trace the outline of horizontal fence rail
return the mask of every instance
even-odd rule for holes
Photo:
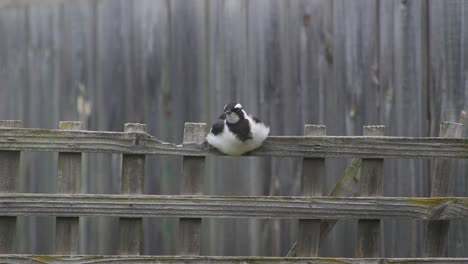
[[[68,194],[0,194],[0,215],[14,216],[23,215],[87,216],[155,217],[216,218],[249,218],[318,219],[345,219],[352,218],[369,219],[395,217],[418,219],[423,220],[468,219],[468,198],[417,198],[367,197],[345,198],[319,197],[282,197],[268,196],[256,197],[252,196],[238,197],[210,196],[185,196],[179,195],[169,196],[147,195],[124,196],[120,195]]]
[[[342,136],[310,137],[300,136],[272,136],[267,139],[262,147],[249,153],[250,156],[326,157],[384,158],[468,158],[468,139],[450,138],[440,138],[386,137]],[[108,132],[59,130],[53,129],[31,129],[3,128],[0,132],[0,149],[21,151],[88,152],[120,153],[127,154],[153,154],[199,156],[223,155],[205,143],[199,144],[190,143],[178,145],[161,141],[145,133],[139,132]]]
[[[207,257],[203,256],[198,257],[192,256],[119,256],[63,256],[41,255],[0,255],[0,261],[13,264],[34,263],[40,263],[59,264],[63,263],[70,264],[78,263],[82,264],[107,263],[120,263],[143,264],[153,263],[162,264],[182,263],[187,264],[206,264],[210,263],[225,264],[261,264],[265,263],[278,264],[329,264],[333,263],[350,264],[443,264],[447,263],[454,264],[463,264],[468,263],[468,258],[374,258],[300,258],[258,257],[219,257],[211,256]]]

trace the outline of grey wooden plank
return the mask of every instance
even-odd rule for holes
[[[296,256],[302,257],[309,256],[319,256],[320,240],[320,231],[321,219],[313,219],[305,220],[299,219],[298,234]],[[321,158],[307,158],[303,160],[302,169],[302,183],[301,187],[303,196],[319,196],[323,195],[323,180],[325,176],[324,170],[325,164],[325,159]],[[322,126],[306,125],[304,129],[304,136],[326,136],[326,127]]]
[[[468,258],[369,258],[365,259],[361,258],[292,258],[270,257],[233,257],[211,256],[189,257],[191,256],[107,256],[97,255],[78,256],[28,255],[1,255],[0,260],[15,264],[35,262],[55,264],[64,263],[85,263],[89,264],[96,263],[130,263],[134,264],[153,263],[161,264],[166,263],[208,264],[206,263],[227,264],[255,263],[302,264],[326,264],[333,263],[356,264],[420,264],[426,263],[437,264],[451,263],[454,264],[463,264],[468,263]]]
[[[179,218],[179,229],[177,254],[182,255],[200,255],[201,229],[201,218]],[[203,179],[205,171],[205,158],[201,157],[183,156],[181,188],[181,194],[201,194],[203,190]],[[202,143],[205,139],[207,132],[207,125],[204,123],[186,123],[184,129],[184,143]]]
[[[61,72],[60,95],[59,93],[60,100],[57,104],[59,109],[59,120],[79,120],[82,124],[83,129],[87,129],[91,120],[95,117],[91,118],[93,111],[98,107],[95,103],[93,95],[93,90],[95,90],[96,68],[96,51],[94,43],[96,35],[96,1],[90,0],[82,1],[65,1],[62,3],[63,7],[60,15],[62,20],[58,25],[61,32],[59,51],[62,68]],[[99,253],[93,250],[97,248],[97,232],[92,229],[96,228],[96,219],[80,218],[81,229],[80,227],[80,249],[82,254],[95,253]],[[90,175],[89,171],[97,171],[96,163],[100,164],[101,160],[94,163],[96,158],[92,156],[88,163],[88,154],[84,153],[82,163],[82,169],[84,177]],[[82,182],[82,188],[83,192],[96,192],[96,182],[100,179],[95,179],[83,177]]]
[[[468,2],[460,0],[458,6],[456,5],[450,9],[449,13],[442,16],[437,16],[441,19],[448,19],[447,16],[460,16],[459,21],[461,25],[460,30],[460,42],[450,41],[449,43],[455,47],[451,47],[455,50],[457,45],[460,46],[460,56],[459,71],[461,72],[460,77],[460,87],[456,84],[446,88],[451,89],[455,89],[455,94],[454,98],[456,107],[462,111],[459,116],[459,121],[456,115],[447,120],[454,120],[465,125],[467,122],[466,115],[467,97],[465,92],[466,88],[465,84],[468,80],[468,52],[466,45],[468,42],[468,25],[467,21],[468,17]],[[448,255],[455,257],[462,257],[467,255],[468,249],[468,223],[461,221],[455,221],[450,223],[448,242]],[[465,175],[467,175],[468,163],[464,162],[457,162],[457,165],[454,170],[454,178],[449,187],[449,193],[452,189],[454,195],[464,196],[468,196],[468,180]],[[464,126],[463,133],[463,137],[468,137],[468,129]],[[444,47],[449,48],[446,43]],[[452,58],[456,60],[458,58],[454,57]],[[445,63],[452,63],[448,61]],[[456,113],[454,110],[454,116]]]
[[[356,257],[377,257],[381,255],[381,231],[380,220],[376,219],[367,219],[363,220],[361,219],[358,221]],[[382,196],[383,188],[382,184],[384,159],[362,159],[360,183],[361,181],[361,196],[369,197],[372,196]],[[384,126],[364,126],[364,136],[384,136]]]
[[[0,193],[13,193],[17,191],[17,186],[19,178],[20,157],[21,153],[18,151],[0,151]],[[17,218],[13,216],[0,216],[0,254],[11,253],[16,253],[16,245],[17,227],[16,229]],[[22,121],[18,120],[0,120],[0,127],[5,128],[17,128],[22,127]]]
[[[170,101],[171,86],[169,78],[171,74],[169,68],[171,62],[170,57],[170,37],[160,37],[164,36],[170,36],[169,23],[171,1],[161,0],[133,0],[131,39],[131,59],[130,64],[132,75],[133,89],[127,89],[126,93],[128,97],[126,103],[129,113],[125,113],[127,122],[142,122],[147,124],[148,133],[159,136],[162,140],[171,141],[181,141],[171,130],[179,128],[174,121],[175,117],[168,107],[179,104]],[[179,189],[178,177],[175,177],[174,173],[180,165],[180,157],[158,156],[146,156],[144,193],[161,194],[175,194]],[[142,254],[164,255],[175,251],[175,227],[173,223],[177,219],[147,218],[143,221],[143,244]]]
[[[69,153],[63,152],[59,154],[57,189],[58,193],[68,194],[81,193],[82,162],[82,157],[81,153]],[[74,255],[79,254],[80,237],[79,230],[79,217],[56,217],[55,236],[55,253],[59,255],[69,254]],[[65,121],[61,121],[59,124],[59,129],[68,130],[81,130],[82,128],[81,122]]]
[[[314,137],[294,136],[271,136],[265,141],[263,146],[245,156],[305,157],[351,157],[374,158],[468,158],[468,139],[460,138],[408,137],[380,137],[340,136]],[[0,149],[7,150],[86,152],[135,154],[154,154],[169,155],[206,156],[222,155],[205,142],[189,143],[178,145],[161,141],[145,133],[133,132],[129,133],[115,132],[80,131],[68,131],[37,129],[0,129]]]
[[[122,173],[121,194],[142,194],[144,189],[145,163],[145,155],[124,155],[122,157]],[[119,218],[119,254],[124,255],[139,255],[142,250],[142,218]],[[124,130],[126,132],[146,132],[146,124],[126,123]]]
[[[22,74],[27,77],[23,97],[24,116],[22,118],[25,126],[38,128],[43,127],[56,127],[59,120],[59,100],[61,85],[61,77],[62,71],[65,67],[60,60],[61,55],[60,48],[62,44],[62,32],[60,26],[62,22],[62,5],[33,5],[22,10],[26,13],[25,21],[27,25],[25,29],[27,50],[25,50],[27,67]],[[58,164],[56,153],[25,153],[26,163],[24,167],[24,178],[26,187],[25,191],[32,192],[56,192],[56,184],[49,184],[56,181]],[[27,219],[28,223],[24,231],[28,237],[24,243],[26,252],[54,252],[54,235],[55,226],[53,218],[43,217],[32,217]]]
[[[425,240],[424,255],[430,257],[434,256],[439,257],[443,257],[448,255],[448,237],[449,221],[428,221],[426,228],[426,235]],[[443,159],[436,159],[434,166],[434,172],[432,180],[431,197],[442,197],[448,195],[448,185],[452,179],[452,175],[454,164],[453,160]],[[461,137],[463,128],[462,124],[456,123],[443,122],[440,127],[440,136],[445,137],[455,137],[453,138]]]
[[[389,105],[388,109],[389,119],[384,121],[388,128],[386,132],[388,135],[409,136],[429,136],[428,109],[426,103],[429,99],[427,92],[426,70],[427,66],[427,47],[431,42],[426,39],[427,33],[423,24],[427,23],[424,5],[428,1],[420,0],[413,1],[379,1],[383,6],[393,5],[392,9],[387,10],[381,9],[381,14],[393,11],[392,18],[388,23],[392,23],[393,31],[387,31],[385,39],[392,43],[386,45],[393,53],[388,66],[384,66],[388,62],[381,59],[381,66],[384,67],[388,78],[392,78],[391,85],[387,91]],[[393,175],[390,182],[385,183],[386,188],[385,192],[397,196],[424,196],[428,195],[429,178],[422,175],[429,175],[429,161],[423,160],[407,159],[403,160],[389,160],[385,175]],[[422,256],[423,244],[416,241],[422,241],[424,233],[424,227],[414,222],[400,222],[390,221],[391,229],[390,234],[393,238],[389,244],[384,247],[389,255],[404,256]],[[411,172],[411,178],[402,177],[407,172]],[[392,4],[383,4],[385,2],[392,2]]]
[[[336,133],[348,135],[361,135],[363,126],[368,124],[385,123],[380,120],[381,110],[381,91],[379,83],[380,76],[379,53],[379,16],[376,12],[378,1],[374,0],[365,0],[352,2],[344,0],[338,0],[332,2],[333,14],[333,49],[334,91],[328,94],[330,102],[327,106],[327,110],[331,113],[327,123],[329,134]],[[338,225],[333,235],[329,237],[328,248],[338,247],[339,251],[348,256],[354,256],[355,240],[354,223],[343,222]],[[334,161],[334,167],[342,166],[341,170],[345,169],[346,162]],[[342,171],[332,168],[333,175],[340,175]],[[334,132],[337,128],[339,132]]]
[[[315,219],[333,219],[358,218],[367,219],[390,218],[394,217],[406,219],[433,220],[466,219],[468,215],[468,198],[462,197],[432,198],[406,197],[357,197],[353,198],[321,197],[260,196],[195,196],[127,195],[75,194],[19,194],[0,194],[0,213],[6,216],[29,215],[80,216],[160,217],[213,218],[250,218]]]
[[[379,76],[378,78],[381,95],[380,104],[380,117],[379,124],[387,124],[387,135],[394,135],[399,128],[391,121],[393,117],[398,111],[395,104],[401,104],[400,99],[395,97],[395,90],[399,87],[395,87],[395,47],[395,32],[401,29],[396,26],[395,19],[395,9],[399,6],[399,1],[379,1],[379,38]],[[413,243],[408,241],[410,232],[406,232],[407,222],[402,222],[391,220],[382,220],[384,243],[382,246],[382,252],[383,256],[415,256],[408,253],[408,246],[403,246],[404,249],[399,249],[400,245],[404,243]],[[384,170],[386,175],[392,175],[392,177],[386,177],[383,179],[384,191],[387,195],[410,195],[407,191],[407,187],[401,188],[400,179],[399,175],[404,169],[409,161],[397,161],[387,160]],[[409,132],[397,132],[401,135],[409,135]],[[405,230],[400,233],[396,230],[400,227]]]
[[[0,76],[2,87],[0,94],[0,98],[8,98],[8,100],[4,100],[0,106],[0,120],[11,119],[22,119],[24,110],[23,101],[25,99],[22,95],[27,82],[24,72],[26,67],[26,51],[27,44],[25,40],[25,31],[26,27],[24,18],[25,14],[24,10],[18,9],[0,9],[0,35],[5,36],[0,42],[0,61],[2,61],[0,68]]]

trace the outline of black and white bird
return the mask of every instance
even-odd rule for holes
[[[212,125],[210,132],[207,136],[208,143],[223,153],[232,156],[238,156],[260,147],[269,134],[270,128],[258,119],[249,115],[242,107],[242,105],[238,103],[230,103],[224,106],[224,113],[220,116],[218,121]]]

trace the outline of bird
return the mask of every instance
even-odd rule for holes
[[[217,121],[212,125],[211,129],[206,138],[207,142],[216,149],[225,154],[231,156],[239,156],[245,153],[253,150],[261,146],[269,134],[271,129],[257,118],[250,115],[245,111],[240,103],[229,103],[224,106],[224,111]]]

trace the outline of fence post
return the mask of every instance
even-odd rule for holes
[[[447,248],[447,241],[449,225],[449,220],[431,220],[427,222],[426,230],[424,254],[427,257],[443,257],[448,255]],[[436,159],[435,161],[431,192],[431,197],[442,197],[448,195],[448,187],[453,169],[453,160],[447,159]],[[440,126],[439,137],[460,138],[462,133],[463,124],[447,122],[442,122]]]
[[[20,159],[20,151],[0,151],[0,193],[7,193],[16,192],[19,175]],[[0,216],[0,254],[11,253],[15,253],[16,247],[16,228],[17,216]],[[22,121],[18,120],[0,120],[0,128],[22,128]]]
[[[143,192],[144,185],[145,165],[146,155],[122,154],[121,183],[121,194],[142,194]],[[140,255],[142,248],[142,218],[127,218],[121,217],[119,220],[119,254],[124,255]],[[126,123],[124,129],[125,132],[141,132],[146,133],[147,129],[145,124]]]
[[[380,246],[381,240],[380,219],[359,219],[358,223],[357,244],[356,257],[379,257],[381,248]],[[362,159],[361,172],[361,196],[382,196],[383,159]],[[364,126],[363,136],[384,136],[384,126]]]
[[[58,171],[57,192],[60,193],[67,194],[80,193],[81,192],[82,162],[82,153],[75,153],[59,152],[58,161]],[[79,217],[56,217],[55,254],[64,255],[77,255],[79,252]],[[59,129],[68,130],[82,130],[81,122],[69,121],[59,121]]]
[[[321,226],[321,219],[299,219],[296,255],[298,257],[306,257],[319,256],[320,224]],[[301,191],[303,196],[323,196],[323,183],[325,158],[304,158],[302,164],[302,176]],[[306,124],[304,130],[304,136],[326,136],[326,126],[320,125],[312,125]]]
[[[202,194],[203,183],[203,179],[205,168],[205,157],[183,156],[181,187],[181,194],[190,195]],[[201,218],[179,218],[179,231],[178,240],[177,255],[200,255]],[[185,123],[183,144],[192,143],[200,144],[204,142],[207,131],[207,125],[204,123]]]

